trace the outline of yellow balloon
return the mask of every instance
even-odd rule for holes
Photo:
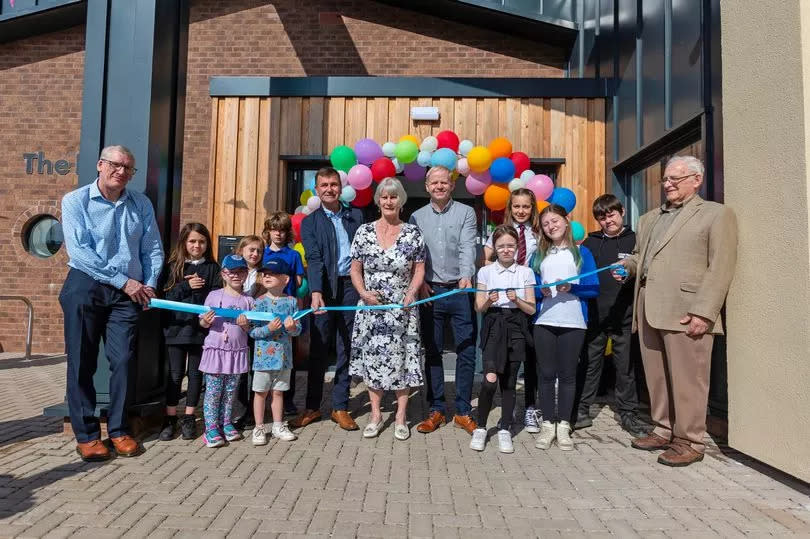
[[[417,145],[417,148],[420,144],[420,143],[419,139],[415,136],[410,134],[408,134],[403,136],[399,139],[399,143],[400,142],[404,140],[409,140],[413,142]]]
[[[470,150],[467,156],[467,160],[470,170],[480,173],[486,171],[490,166],[492,162],[492,157],[490,151],[486,147],[480,146],[476,146]]]
[[[294,250],[300,254],[302,261],[303,265],[307,267],[307,262],[305,254],[305,250],[303,245],[301,242],[297,242],[294,246]]]
[[[304,190],[300,196],[299,200],[301,205],[306,205],[308,200],[313,194],[311,190]]]

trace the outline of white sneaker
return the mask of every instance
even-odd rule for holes
[[[510,431],[503,429],[498,431],[499,451],[503,453],[514,453],[514,448]]]
[[[574,449],[574,444],[570,436],[571,428],[569,421],[560,421],[557,425],[556,432],[557,444],[561,451],[569,451]]]
[[[267,444],[267,438],[265,430],[263,425],[256,425],[252,432],[252,444],[255,446],[262,446]]]
[[[530,433],[535,434],[540,432],[540,424],[542,421],[542,416],[532,407],[525,409],[524,421],[524,425],[526,432]]]
[[[470,444],[470,448],[477,451],[483,451],[485,448],[487,434],[487,430],[483,428],[478,428],[473,431],[471,440]]]
[[[292,441],[297,439],[297,435],[296,435],[290,431],[286,423],[273,423],[272,430],[271,432],[273,437],[277,438],[283,441]]]
[[[535,446],[536,448],[545,450],[549,449],[556,436],[555,425],[549,421],[543,421],[541,425],[540,436],[537,438]]]

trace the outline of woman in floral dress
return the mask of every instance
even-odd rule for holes
[[[406,306],[414,302],[424,278],[425,245],[422,235],[416,226],[401,221],[399,214],[408,196],[400,182],[394,178],[386,178],[377,187],[374,197],[382,215],[378,220],[360,226],[354,238],[351,249],[351,279],[361,298],[358,305],[373,305],[397,303]],[[369,423],[363,431],[364,438],[376,437],[383,422],[380,406],[384,390],[395,390],[397,401],[394,435],[396,439],[405,440],[410,436],[406,421],[406,412],[410,388],[421,386],[423,382],[421,367],[424,354],[419,332],[419,315],[417,307],[380,310],[361,310],[357,312],[352,336],[350,374],[363,377],[368,387],[371,410]]]

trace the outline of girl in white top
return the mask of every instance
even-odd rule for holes
[[[248,275],[243,285],[243,291],[247,294],[253,296],[256,288],[257,280],[258,270],[261,265],[264,246],[263,240],[259,236],[253,235],[248,235],[241,239],[234,253],[243,257],[248,265]]]
[[[470,448],[481,452],[485,446],[487,432],[486,425],[496,388],[500,386],[502,397],[502,411],[498,434],[499,451],[510,454],[514,451],[510,430],[513,416],[517,375],[526,354],[526,346],[531,337],[528,328],[528,316],[535,312],[534,275],[529,267],[517,264],[515,259],[518,243],[518,234],[511,225],[500,225],[492,235],[497,257],[496,263],[481,268],[478,272],[475,306],[477,312],[485,313],[481,329],[481,345],[483,353],[484,377],[478,398],[478,427],[473,431]]]
[[[533,328],[537,367],[540,378],[540,402],[544,417],[536,444],[538,449],[548,449],[556,438],[561,450],[573,450],[570,421],[573,410],[577,364],[584,340],[587,323],[587,299],[598,296],[599,286],[598,277],[594,274],[551,287],[541,287],[542,294]],[[540,213],[541,235],[538,248],[530,263],[538,282],[545,285],[586,273],[596,269],[594,258],[588,249],[574,243],[570,223],[565,209],[552,203]],[[555,380],[558,380],[558,391],[555,415]]]
[[[514,227],[518,234],[518,245],[515,255],[516,262],[521,265],[526,265],[536,250],[539,231],[538,213],[535,195],[530,189],[520,188],[511,192],[505,210],[503,224]],[[496,258],[496,254],[493,244],[494,231],[486,243],[484,249],[485,264],[490,265]],[[521,252],[521,246],[520,235],[522,231],[524,238],[525,252]]]

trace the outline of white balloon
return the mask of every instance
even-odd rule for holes
[[[427,136],[422,142],[420,146],[421,151],[431,152],[435,151],[438,147],[438,141],[436,137],[432,136]]]
[[[398,174],[402,173],[404,170],[404,165],[399,162],[395,157],[393,160],[392,158],[392,163],[394,164],[397,175]]]
[[[306,207],[313,211],[316,209],[321,206],[321,201],[319,197],[317,196],[311,196],[307,201]]]
[[[421,166],[426,167],[430,165],[432,155],[431,151],[422,150],[424,151],[420,151],[417,157],[417,164]]]
[[[508,184],[508,188],[510,192],[525,187],[525,183],[522,179],[518,178],[513,178]],[[314,198],[316,197],[311,197]]]
[[[388,142],[384,143],[382,147],[383,153],[386,157],[390,157],[388,158],[394,157],[395,153],[396,144],[392,142]]]
[[[461,141],[459,145],[459,153],[463,156],[467,156],[470,150],[474,147],[474,143],[471,141],[466,139]]]
[[[302,213],[306,207],[305,205],[301,205],[297,207],[296,208],[294,212],[295,214]]]
[[[520,178],[522,180],[527,183],[535,174],[531,169],[528,169],[521,173]]]
[[[356,190],[352,186],[348,186],[343,187],[342,192],[341,190],[340,200],[346,203],[352,202],[356,197]]]
[[[302,211],[303,214],[305,215],[309,215],[313,210],[308,207],[304,207]]]
[[[341,183],[344,188],[348,183],[348,174],[344,171],[339,169],[338,173],[340,177]]]

